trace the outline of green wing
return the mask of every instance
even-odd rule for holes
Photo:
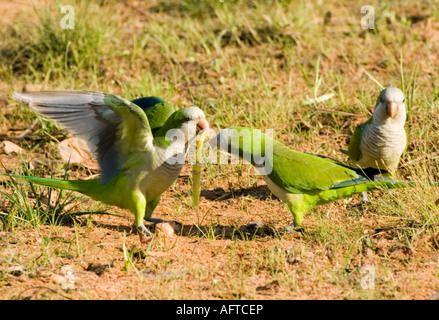
[[[361,152],[360,147],[361,141],[364,131],[365,127],[371,124],[372,122],[372,116],[368,121],[364,123],[357,126],[354,131],[349,143],[348,148],[348,153],[347,153],[350,160],[355,163],[360,160],[361,156]]]
[[[106,183],[121,170],[125,169],[132,163],[132,159],[139,153],[151,152],[153,144],[153,139],[147,116],[140,107],[129,101],[115,95],[98,92],[86,91],[46,91],[48,92],[14,93],[14,99],[28,105],[35,111],[59,123],[76,136],[86,141],[94,157],[99,163],[102,173],[102,183]]]
[[[132,153],[136,151],[150,151],[150,147],[152,144],[153,137],[147,117],[143,110],[133,103],[120,97],[110,94],[104,94],[104,101],[107,107],[118,115],[117,120],[117,128],[116,139],[120,153],[119,156],[122,160],[127,157]]]
[[[263,158],[267,161],[266,172],[270,179],[279,186],[291,193],[301,193],[305,192],[326,190],[342,182],[353,180],[359,177],[355,171],[337,164],[329,160],[309,154],[296,151],[289,148],[277,141],[257,130],[240,127],[231,127],[220,132],[216,142],[223,150],[227,145],[227,151],[233,154],[238,155],[257,166],[257,162],[255,156],[260,153]],[[231,133],[236,133],[236,137]]]
[[[299,152],[291,149],[283,145],[275,140],[274,144],[273,161],[273,171],[268,175],[272,181],[286,190],[291,193],[300,193],[312,191],[318,191],[327,190],[342,182],[353,180],[359,177],[356,172],[348,168],[339,165],[329,160],[305,153]]]

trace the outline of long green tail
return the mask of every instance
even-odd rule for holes
[[[62,180],[38,177],[17,175],[7,175],[11,177],[16,178],[40,185],[55,188],[65,189],[73,191],[76,191],[93,198],[98,198],[99,190],[101,190],[102,186],[99,179],[81,180]]]
[[[355,187],[357,193],[368,191],[372,191],[377,190],[381,188],[392,189],[401,188],[414,187],[423,185],[434,186],[438,186],[439,182],[434,181],[420,182],[419,183],[411,181],[396,181],[389,177],[383,176],[378,176],[371,180],[365,177],[360,177],[354,180],[350,180],[339,183],[333,186],[335,190],[347,187]]]
[[[434,185],[438,186],[439,182],[421,182],[417,183],[410,181],[394,181],[387,177],[381,177],[380,180],[372,181],[362,177],[357,179],[343,182],[330,189],[317,192],[313,192],[298,194],[288,194],[289,201],[287,205],[294,217],[295,225],[302,225],[304,215],[315,206],[324,204],[343,198],[348,198],[354,194],[358,194],[369,191],[377,191],[381,189],[391,189],[411,187],[426,185],[432,186]]]
[[[366,178],[361,178],[354,180],[346,181],[337,185],[330,189],[313,194],[306,194],[307,201],[313,206],[319,204],[324,204],[343,198],[347,198],[354,194],[358,194],[369,191],[376,191],[384,189],[391,189],[413,187],[425,185],[432,186],[438,186],[439,182],[420,182],[418,183],[410,181],[394,181],[386,177],[382,177],[382,180],[372,181],[364,181]]]

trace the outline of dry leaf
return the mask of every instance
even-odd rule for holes
[[[2,142],[3,146],[3,149],[4,153],[8,154],[15,153],[13,152],[18,153],[24,152],[24,149],[23,149],[19,146],[12,142],[7,140],[6,140]]]
[[[168,236],[171,236],[175,234],[175,232],[179,232],[180,230],[180,226],[174,221],[165,221],[167,222],[157,223],[155,226],[156,231],[163,233]]]
[[[100,167],[92,157],[88,147],[83,139],[75,138],[70,138],[63,141],[58,145],[58,149],[61,157],[64,161],[69,162],[72,164],[80,164],[88,168],[96,170]]]

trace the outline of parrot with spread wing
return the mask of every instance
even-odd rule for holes
[[[178,177],[183,166],[189,145],[194,141],[198,133],[209,130],[209,125],[202,110],[194,106],[173,111],[173,107],[160,98],[150,97],[137,99],[131,102],[113,94],[88,91],[46,91],[48,92],[14,93],[14,99],[29,106],[34,111],[57,122],[78,137],[85,140],[93,156],[98,162],[101,169],[100,179],[82,180],[62,180],[16,175],[10,176],[41,185],[80,192],[96,200],[131,211],[134,215],[134,226],[139,232],[141,242],[146,242],[150,232],[144,225],[143,219],[156,223],[162,221],[151,216],[158,203],[163,192],[168,189]]]
[[[369,167],[379,169],[392,174],[396,171],[399,161],[407,146],[407,139],[404,127],[406,120],[406,111],[404,94],[400,89],[392,87],[386,87],[380,94],[371,118],[367,122],[363,123],[356,127],[348,145],[348,150],[342,149],[341,151],[346,154],[353,165],[363,168]],[[367,194],[363,192],[363,202],[367,202]]]
[[[152,97],[142,97],[131,101],[141,107],[147,116],[153,135],[156,133],[175,110],[173,106],[164,100],[158,97],[150,96]],[[207,136],[208,133],[205,129],[204,132],[197,137],[197,144],[195,162],[193,165],[192,176],[192,195],[194,208],[197,208],[199,204],[201,177],[201,165],[200,161],[202,151],[202,147]]]
[[[358,168],[352,167],[310,154],[296,151],[288,147],[255,129],[240,127],[233,127],[221,130],[219,134],[208,142],[212,147],[221,149],[233,155],[238,156],[251,163],[260,173],[271,191],[287,206],[294,218],[294,222],[286,228],[287,232],[298,226],[302,225],[304,215],[315,206],[324,204],[362,192],[415,186],[414,182],[395,181],[388,177],[376,175],[380,172],[373,168]],[[429,184],[437,184],[433,182]]]

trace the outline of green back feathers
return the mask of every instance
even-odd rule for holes
[[[270,153],[275,140],[269,136],[262,133],[261,131],[243,127],[231,127],[221,131],[218,142],[222,148],[229,152],[239,156],[243,158],[254,165],[256,165],[255,156],[259,154],[264,157],[266,153]],[[235,153],[239,152],[239,154]]]
[[[139,156],[145,154],[151,154],[153,147],[153,137],[148,120],[146,115],[140,107],[133,103],[120,97],[106,93],[104,96],[104,101],[109,108],[119,115],[119,121],[115,135],[114,150],[118,150],[114,152],[118,162],[118,170],[113,170],[111,178],[120,171],[128,168],[138,161]],[[109,179],[105,179],[105,183],[109,181]],[[101,166],[103,173],[105,169]]]
[[[344,181],[356,179],[359,177],[356,172],[348,168],[339,165],[326,159],[293,150],[277,142],[273,155],[273,171],[269,176],[271,180],[289,192],[294,193],[300,193],[312,191],[320,191],[327,190]]]
[[[150,123],[151,128],[153,135],[164,125],[167,120],[176,110],[172,105],[166,102],[155,105],[153,108],[149,108],[145,110],[144,111],[147,116]]]
[[[267,174],[270,179],[279,186],[291,193],[301,193],[311,191],[320,191],[329,189],[341,182],[358,178],[358,174],[352,170],[325,159],[305,153],[296,151],[291,149],[279,142],[257,130],[240,127],[232,127],[226,130],[235,130],[240,140],[231,138],[229,140],[228,151],[236,154],[232,149],[239,149],[239,156],[250,162],[254,165],[259,164],[254,157],[256,152],[260,152],[260,156],[264,157],[273,170],[267,170]]]
[[[145,97],[133,100],[132,102],[139,106],[143,110],[147,117],[152,131],[153,135],[161,128],[166,121],[176,110],[173,105],[170,104],[161,98],[152,96],[150,97]]]
[[[99,179],[81,180],[62,180],[46,178],[37,177],[29,176],[13,175],[9,175],[10,177],[17,178],[23,180],[40,185],[53,188],[65,189],[73,191],[76,191],[91,197],[94,197],[102,191],[102,186]]]

